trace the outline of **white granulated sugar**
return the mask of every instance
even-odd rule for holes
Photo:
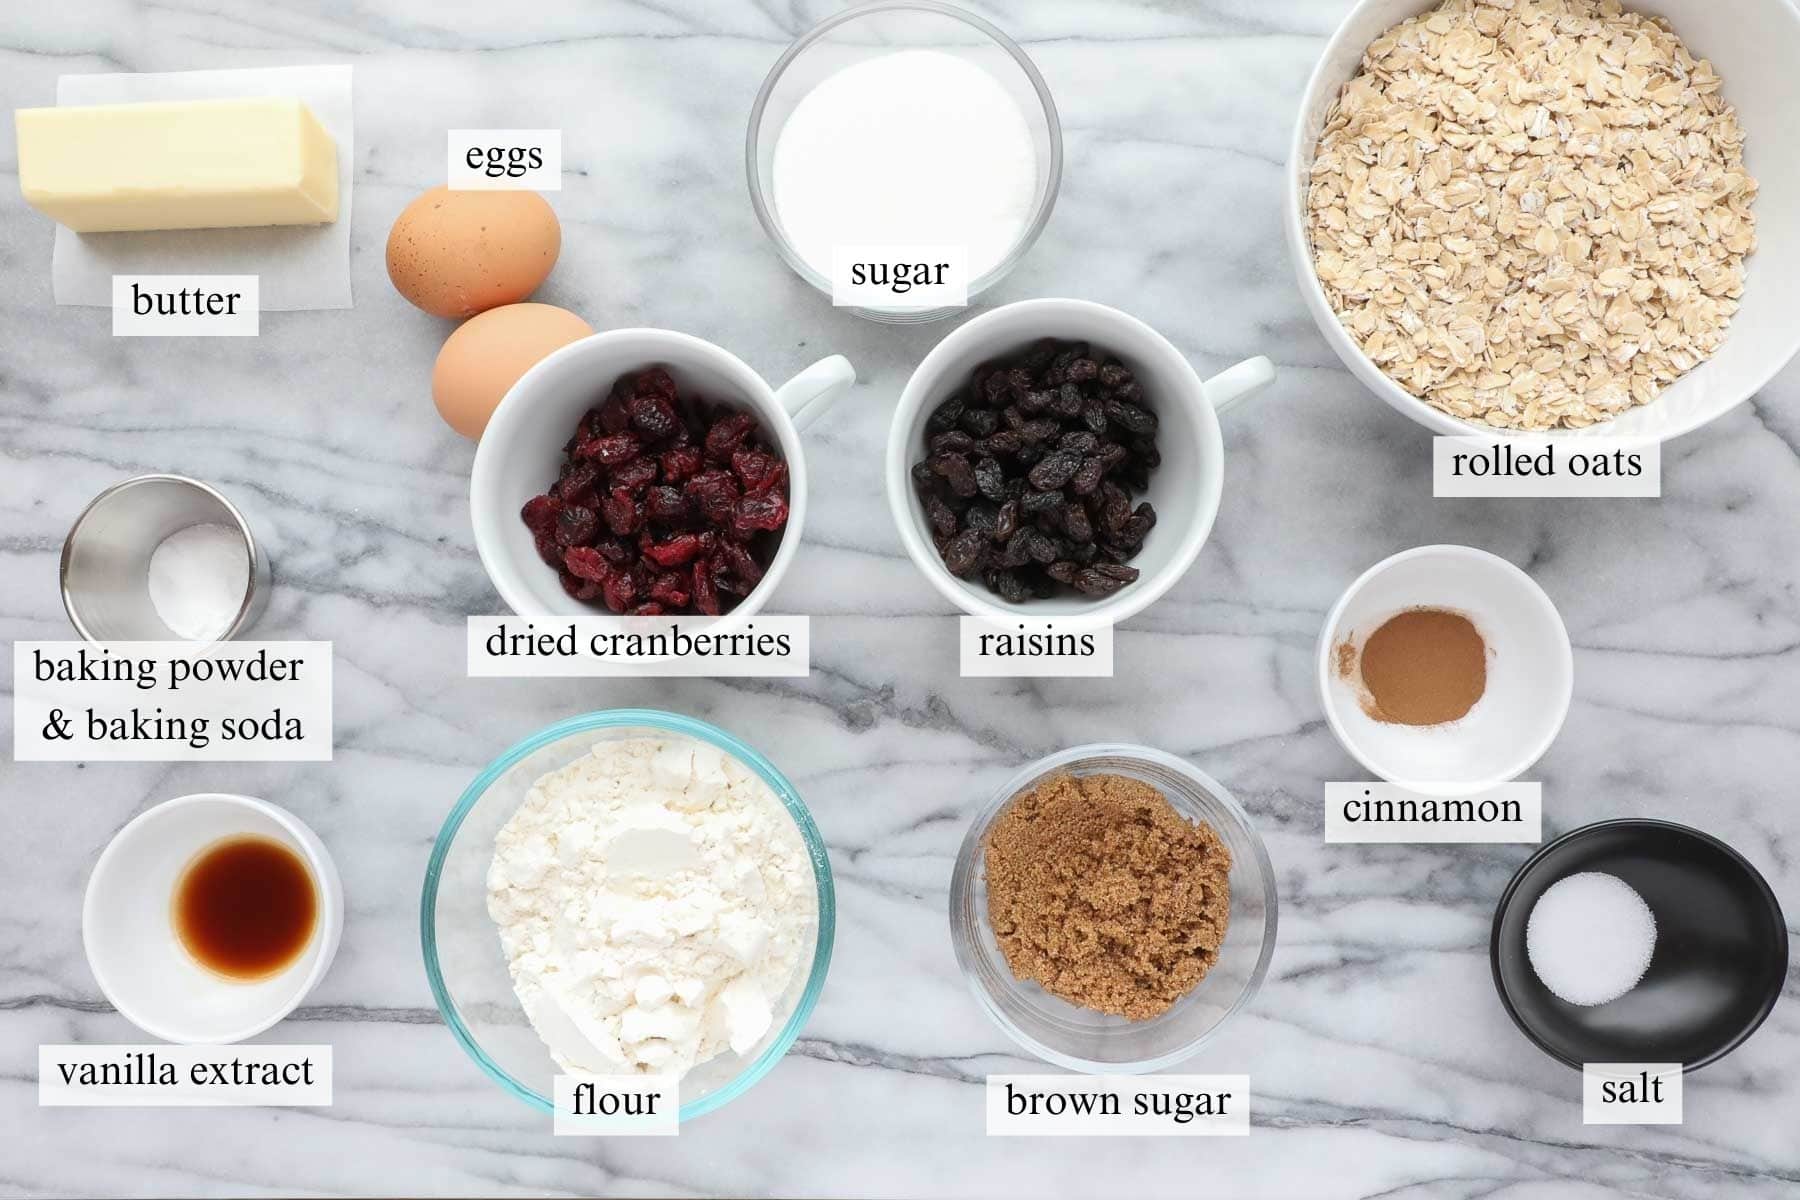
[[[793,820],[766,782],[709,744],[683,738],[636,737],[597,743],[590,754],[539,779],[498,835],[488,878],[488,911],[497,924],[517,994],[533,1026],[562,1068],[598,1074],[681,1074],[729,1049],[741,1055],[753,1049],[770,1029],[815,933],[818,901],[807,851]]]
[[[218,523],[203,523],[182,528],[160,542],[151,554],[146,587],[159,618],[177,637],[191,641],[215,641],[229,632],[244,602],[249,585],[249,564],[244,538],[237,529]]]
[[[802,258],[819,274],[831,276],[834,246],[966,245],[971,282],[999,264],[1016,244],[1033,211],[1037,184],[1037,155],[1032,133],[1018,104],[994,75],[970,60],[938,50],[906,50],[864,59],[825,78],[796,104],[779,133],[772,163],[773,203],[782,227]]]
[[[1614,875],[1585,871],[1557,881],[1540,896],[1527,919],[1526,950],[1534,971],[1549,990],[1569,1004],[1593,1007],[1616,999],[1635,987],[1650,966],[1657,939],[1655,916],[1649,906],[1631,886]]]

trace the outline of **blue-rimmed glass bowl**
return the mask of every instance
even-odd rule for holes
[[[647,735],[683,736],[707,743],[732,756],[766,782],[794,820],[812,863],[817,892],[817,932],[810,958],[799,965],[765,1038],[747,1054],[725,1053],[694,1068],[680,1082],[680,1118],[685,1121],[711,1111],[742,1094],[770,1070],[791,1045],[817,1002],[829,967],[834,931],[834,889],[826,846],[805,805],[787,779],[758,752],[717,727],[690,717],[649,709],[621,709],[587,714],[562,721],[513,746],[483,770],[459,798],[437,837],[426,872],[421,907],[421,932],[427,976],[438,1007],[456,1040],[505,1091],[549,1114],[556,1064],[529,1023],[515,994],[496,926],[486,910],[486,880],[497,834],[538,778],[583,756],[599,741]]]

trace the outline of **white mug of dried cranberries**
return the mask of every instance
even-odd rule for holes
[[[709,341],[670,330],[639,328],[602,332],[562,347],[535,365],[504,396],[479,442],[471,479],[470,507],[478,556],[501,598],[519,616],[646,615],[718,617],[721,632],[739,625],[762,608],[797,551],[805,518],[808,479],[799,433],[853,386],[856,372],[843,356],[823,358],[777,389],[734,355]]]

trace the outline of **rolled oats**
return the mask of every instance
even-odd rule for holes
[[[1532,430],[1593,425],[1640,403],[1717,351],[1742,293],[1745,257],[1755,249],[1754,182],[1743,168],[1743,134],[1709,61],[1694,58],[1662,19],[1623,10],[1615,0],[1447,0],[1376,38],[1328,113],[1309,180],[1308,221],[1318,278],[1335,313],[1366,354],[1395,382],[1447,414],[1501,428]]]

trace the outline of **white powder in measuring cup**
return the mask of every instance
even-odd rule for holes
[[[863,60],[827,76],[798,102],[780,131],[773,158],[773,203],[782,228],[802,258],[820,274],[831,277],[834,245],[967,245],[970,282],[996,267],[1015,246],[1033,211],[1037,179],[1037,151],[1023,112],[999,80],[976,63],[948,52],[908,49]]]
[[[1526,949],[1532,968],[1544,985],[1566,1003],[1593,1007],[1619,998],[1636,986],[1648,970],[1658,936],[1653,912],[1635,889],[1618,877],[1601,872],[1580,872],[1553,883],[1536,901],[1527,920]]]
[[[177,637],[192,641],[214,641],[227,634],[243,604],[249,585],[249,565],[244,539],[238,530],[222,524],[204,523],[183,528],[163,540],[151,554],[147,582],[151,601],[160,619]]]

